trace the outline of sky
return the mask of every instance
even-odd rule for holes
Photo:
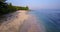
[[[60,0],[8,0],[6,1],[13,4],[11,5],[20,6],[27,6],[31,9],[60,9]]]

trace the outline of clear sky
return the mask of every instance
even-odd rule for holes
[[[13,5],[18,6],[29,6],[30,9],[60,9],[60,0],[8,0],[9,3],[10,1]]]

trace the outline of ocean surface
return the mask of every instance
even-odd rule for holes
[[[21,11],[19,10],[13,13],[7,14],[0,18],[0,23],[1,21],[0,26],[0,32],[60,32],[60,10],[56,9],[58,10],[54,9],[43,9],[41,10],[37,10],[25,11]]]
[[[35,15],[36,15],[36,16],[39,21],[39,23],[42,23],[44,25],[46,32],[60,32],[60,10],[56,9],[58,10],[54,9],[46,9],[48,10],[44,9],[46,10],[33,10],[28,13]]]

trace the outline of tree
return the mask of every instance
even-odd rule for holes
[[[29,10],[28,6],[25,7],[13,6],[12,3],[8,3],[4,2],[7,0],[0,0],[0,15],[8,14],[9,13],[14,12],[18,10]]]
[[[28,6],[26,6],[26,9],[29,10]]]
[[[7,0],[0,0],[0,14],[4,14],[5,11],[7,7],[7,3],[4,2]]]
[[[5,2],[7,0],[0,0],[0,2]]]

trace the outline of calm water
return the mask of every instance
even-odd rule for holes
[[[17,32],[17,31],[22,32],[23,31],[23,32],[26,32],[27,31],[27,32],[31,32],[31,31],[33,32],[34,31],[37,32],[37,31],[39,32],[42,31],[43,32],[43,31],[45,32],[46,29],[46,32],[60,32],[60,10],[32,10],[32,11],[29,11],[29,13],[27,13],[27,11],[18,11],[10,14],[5,15],[4,17],[7,17],[1,20],[0,21],[3,21],[3,23],[0,25],[0,32],[4,31],[3,32],[6,32],[7,31],[7,32],[11,32],[12,30],[13,32]],[[42,26],[43,26],[44,29],[42,29]],[[36,17],[36,18],[35,17]],[[42,24],[42,25],[41,24]],[[40,25],[41,25],[41,26]],[[35,28],[34,28],[35,27]],[[20,31],[21,30],[21,31]]]
[[[47,32],[60,32],[60,10],[34,10],[29,13],[32,14],[36,15],[39,21],[39,23],[42,23],[45,27]]]

